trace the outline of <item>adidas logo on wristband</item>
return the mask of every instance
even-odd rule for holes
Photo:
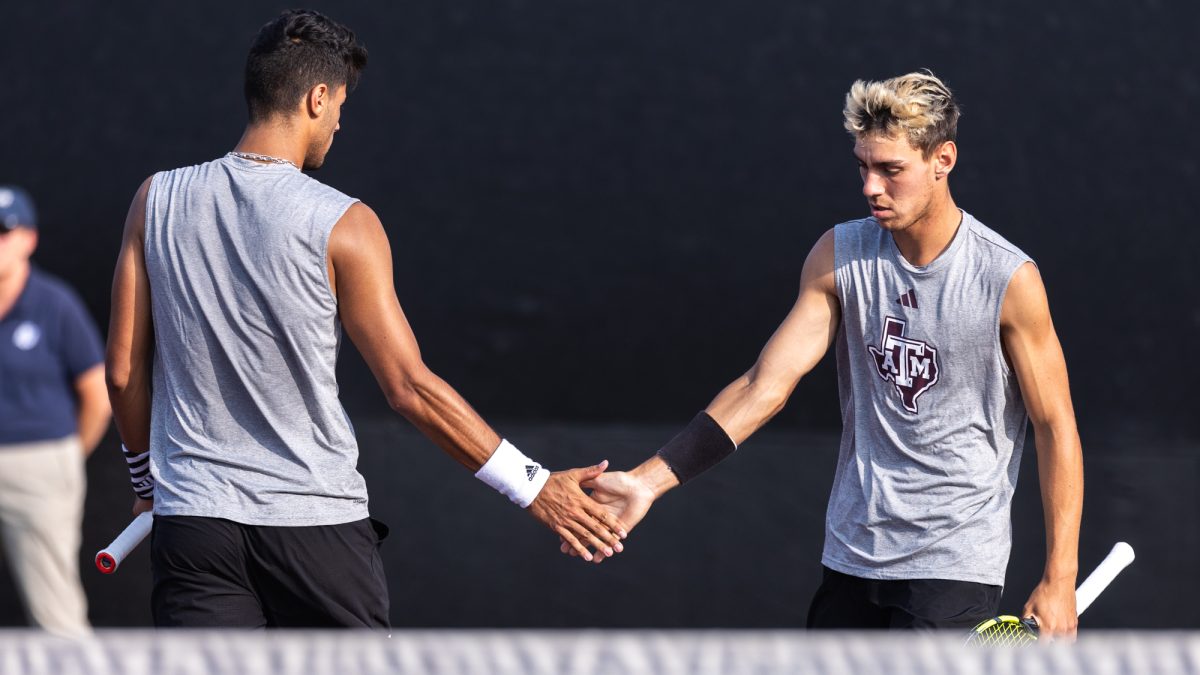
[[[538,462],[527,456],[506,440],[502,440],[500,444],[475,475],[482,481],[503,494],[523,508],[528,507],[538,495],[548,480],[551,472],[547,470]]]

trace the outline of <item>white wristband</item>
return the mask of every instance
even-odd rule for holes
[[[474,476],[506,496],[520,507],[525,508],[532,503],[546,483],[551,473],[539,463],[531,459],[506,440],[502,440],[500,444],[488,460]]]

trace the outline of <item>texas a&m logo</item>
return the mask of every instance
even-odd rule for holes
[[[904,408],[911,413],[918,413],[917,398],[935,384],[939,377],[939,367],[936,348],[922,341],[904,337],[906,321],[888,316],[886,320],[880,346],[868,345],[869,350],[875,361],[878,373],[883,380],[893,382]]]

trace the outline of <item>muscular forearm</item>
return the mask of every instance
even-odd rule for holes
[[[786,385],[765,381],[752,370],[736,380],[719,393],[705,410],[716,421],[738,446],[776,415],[783,407],[795,384]]]
[[[1073,585],[1078,571],[1078,542],[1083,500],[1083,471],[1081,446],[1074,423],[1061,422],[1035,425],[1035,442],[1037,446],[1038,465],[1046,532],[1046,565],[1043,576],[1047,580],[1069,580]]]
[[[112,407],[114,420],[123,444],[133,453],[142,453],[149,449],[149,440],[151,409],[151,392],[148,376],[132,377],[125,385],[109,384],[109,399]]]
[[[392,407],[401,414],[444,451],[473,472],[477,472],[500,443],[500,437],[449,384],[431,372],[426,371],[391,389],[388,399]]]
[[[731,440],[734,445],[739,445],[768,421],[783,407],[790,390],[777,386],[773,387],[756,378],[753,370],[736,380],[719,393],[705,411],[720,428],[716,433],[724,432],[721,437],[728,436],[727,443]],[[647,489],[651,491],[656,499],[680,484],[680,478],[671,468],[663,454],[672,444],[668,444],[664,449],[641,464],[630,472]],[[680,436],[671,442],[678,443]]]
[[[508,443],[501,449],[501,439],[453,388],[422,365],[409,370],[406,377],[392,380],[384,387],[390,404],[445,452],[472,472],[485,483],[500,492],[559,535],[575,553],[590,561],[594,559],[587,547],[592,546],[602,558],[620,551],[627,528],[582,491],[579,484],[598,477],[607,466],[607,461],[585,469],[574,469],[552,473]]]

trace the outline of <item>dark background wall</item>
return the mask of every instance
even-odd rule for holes
[[[528,452],[561,467],[607,456],[622,468],[638,461],[750,364],[795,297],[801,263],[814,240],[832,224],[864,215],[859,181],[840,115],[842,96],[855,78],[883,78],[926,66],[945,79],[963,101],[959,160],[951,185],[959,203],[1039,261],[1069,365],[1089,467],[1082,564],[1090,568],[1118,537],[1133,540],[1142,556],[1124,584],[1145,587],[1092,610],[1093,625],[1196,626],[1188,607],[1200,600],[1192,574],[1200,558],[1200,420],[1195,392],[1200,295],[1194,203],[1200,176],[1200,65],[1191,36],[1200,12],[1189,3],[1139,2],[1092,5],[920,1],[902,3],[508,1],[314,4],[355,29],[372,52],[367,75],[347,105],[333,151],[318,178],[369,203],[381,216],[392,240],[398,292],[431,366]],[[398,526],[389,549],[396,623],[406,625],[798,625],[817,578],[822,522],[839,422],[832,364],[822,364],[798,389],[787,409],[732,464],[656,508],[625,556],[595,570],[551,556],[554,542],[393,418],[350,347],[343,356],[343,397],[360,430],[374,513]],[[43,224],[39,264],[75,284],[102,325],[123,215],[138,183],[151,172],[212,159],[234,146],[245,118],[240,89],[244,52],[257,28],[285,6],[277,3],[5,3],[0,8],[4,106],[0,112],[0,182],[21,182],[38,198]],[[1006,605],[1017,609],[1040,571],[1041,527],[1032,451],[1013,518],[1017,537]],[[124,520],[126,495],[112,437],[94,457],[85,549],[105,542]],[[107,580],[85,571],[97,624],[145,623],[145,560]],[[0,586],[0,620],[20,621],[12,588]],[[530,586],[548,589],[543,600],[522,600]]]

